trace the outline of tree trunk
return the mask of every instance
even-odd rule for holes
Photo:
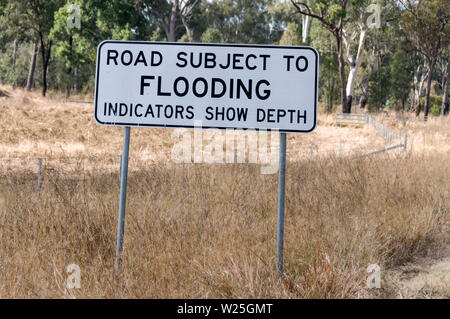
[[[311,19],[310,16],[304,15],[302,17],[302,43],[305,44],[307,43],[308,36],[311,23]]]
[[[167,34],[168,42],[176,42],[176,28],[178,13],[178,9],[179,3],[178,5],[178,0],[175,0],[173,3],[172,7],[170,20],[169,25],[169,33]]]
[[[416,116],[419,116],[421,108],[421,100],[423,89],[424,84],[427,77],[425,74],[421,79],[419,85],[418,91],[417,93],[416,110]],[[427,73],[428,75],[428,72]]]
[[[15,64],[16,60],[17,44],[17,40],[14,40],[13,45],[12,63],[13,67]]]
[[[186,32],[189,42],[193,42],[193,33],[190,27],[189,26],[188,22],[185,17],[183,15],[181,19],[186,31]]]
[[[175,29],[170,28],[172,29],[169,30],[168,38],[168,42],[176,42]]]
[[[28,75],[27,78],[26,91],[30,91],[33,85],[34,75],[36,64],[36,60],[38,51],[38,47],[35,42],[34,44],[33,42],[31,58],[30,62]]]
[[[72,81],[71,77],[72,69],[72,65],[69,61],[69,65],[67,69],[67,73],[66,92],[66,98],[69,98],[71,93],[71,85]],[[73,42],[73,37],[74,36],[70,35],[69,40],[69,46],[70,54],[72,54]]]
[[[420,80],[417,91],[416,96],[416,104],[415,108],[416,116],[419,116],[421,109],[422,105],[421,104],[421,100],[423,89],[424,84],[427,77],[428,72],[424,74],[423,74]]]
[[[360,109],[364,109],[367,103],[367,97],[364,95],[362,95],[360,99],[359,104]]]
[[[432,58],[430,62],[430,65],[428,73],[427,84],[425,100],[424,111],[424,119],[426,122],[430,108],[429,101],[431,91],[432,75],[433,74],[437,58]]]
[[[42,94],[45,98],[47,90],[47,74],[50,57],[51,53],[52,41],[49,41],[46,46],[44,43],[43,37],[44,36],[40,35],[41,47],[41,51],[43,67],[42,84]]]
[[[447,63],[446,70],[443,76],[443,91],[441,111],[441,115],[443,115],[447,114],[449,110],[448,91],[448,83],[449,75],[450,63],[450,59]]]
[[[341,100],[342,112],[345,113],[350,113],[351,109],[349,108],[348,108],[346,92],[346,83],[345,68],[344,53],[343,55],[342,40],[341,35],[337,32],[335,32],[334,35],[336,40],[338,57],[339,66],[339,70],[341,89]]]
[[[423,68],[422,70],[420,65],[419,65],[416,70],[414,77],[414,103],[413,108],[416,112],[416,116],[419,116],[421,107],[420,103],[421,103],[420,99],[421,99],[423,88],[424,83],[426,79],[428,72],[425,72],[426,66],[426,59],[424,62]],[[419,78],[419,74],[420,76],[420,81]]]
[[[421,108],[422,106],[420,100],[419,100],[418,104],[416,105],[415,114],[417,118],[420,114]]]
[[[347,58],[350,63],[350,69],[348,77],[346,90],[347,100],[347,104],[348,104],[347,108],[350,112],[352,105],[354,85],[359,67],[361,65],[364,53],[364,47],[365,39],[367,31],[363,27],[360,32],[360,36],[356,58],[353,58],[350,54],[350,45],[347,41],[345,43],[347,47]]]
[[[328,97],[327,113],[332,113],[333,107],[333,97],[334,91],[335,81],[334,77],[331,77],[331,83],[329,92]]]
[[[413,80],[413,89],[414,87],[413,94],[413,98],[411,104],[411,109],[412,109],[416,110],[418,103],[418,99],[419,94],[418,92],[419,80],[420,66],[418,66],[415,71],[414,73]]]

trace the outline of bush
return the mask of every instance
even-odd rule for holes
[[[430,93],[430,111],[431,115],[435,116],[439,116],[442,103],[442,96],[435,95],[431,95]],[[425,97],[422,97],[421,100],[421,105],[425,105]]]
[[[205,43],[223,43],[224,41],[223,35],[220,30],[213,28],[209,28],[202,34],[201,39],[201,41]]]
[[[398,109],[397,105],[398,107],[398,101],[395,97],[391,96],[391,98],[390,96],[386,102],[386,107],[389,109],[393,110],[397,110]]]
[[[433,104],[430,110],[431,115],[435,116],[439,116],[440,114],[441,105],[434,104],[434,106]]]
[[[10,85],[14,87],[25,87],[27,79],[29,63],[31,55],[31,45],[23,43],[19,43],[17,48],[16,61],[15,65],[12,65],[12,45],[8,45],[3,49],[5,49],[0,55],[0,77],[3,82]],[[36,73],[35,76],[36,79]]]

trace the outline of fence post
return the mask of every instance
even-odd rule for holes
[[[37,185],[37,189],[39,190],[41,186],[41,172],[42,162],[42,158],[38,158],[38,168]]]
[[[406,152],[407,148],[407,134],[405,134],[404,139],[404,149]]]
[[[384,130],[385,132],[385,150],[387,150],[387,139],[388,137],[386,133],[386,130]]]

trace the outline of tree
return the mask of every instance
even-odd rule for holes
[[[421,100],[424,84],[427,78],[428,74],[427,64],[425,59],[421,56],[416,56],[416,68],[414,72],[413,80],[414,88],[414,108],[416,116],[419,116],[421,109]]]
[[[59,7],[61,7],[64,2],[63,0],[19,0],[15,1],[10,1],[6,10],[12,13],[9,17],[9,22],[16,26],[16,31],[23,34],[31,32],[31,37],[33,41],[38,43],[40,49],[42,61],[42,93],[45,97],[47,90],[47,74],[50,61],[53,42],[49,37],[50,31],[53,25],[54,19],[54,14]]]
[[[169,42],[176,42],[177,38],[177,30],[180,26],[180,22],[184,27],[188,36],[190,41],[192,41],[192,32],[189,26],[189,21],[193,9],[199,1],[197,0],[171,0],[167,1],[163,0],[138,0],[138,4],[142,7],[143,11],[148,18],[152,17],[152,16],[157,18],[161,27],[164,31]]]
[[[416,1],[406,0],[399,0],[404,9],[400,22],[402,28],[406,36],[418,51],[426,57],[428,66],[427,83],[424,110],[426,120],[430,109],[430,97],[432,78],[438,57],[450,44],[450,27],[449,23],[450,15],[450,2],[447,0],[420,0]]]
[[[51,30],[49,38],[57,43],[56,54],[65,60],[67,78],[65,82],[66,90],[66,96],[69,97],[73,81],[71,79],[73,69],[87,63],[88,61],[93,62],[93,56],[95,56],[95,48],[92,44],[94,38],[95,30],[91,27],[96,25],[91,20],[93,10],[86,10],[89,6],[90,2],[78,0],[73,3],[67,3],[57,11],[55,13],[55,17],[54,24]]]
[[[357,73],[361,65],[363,59],[365,47],[365,41],[367,30],[364,23],[359,23],[358,28],[359,30],[353,33],[352,38],[359,32],[359,39],[357,48],[356,55],[351,52],[351,45],[349,39],[349,35],[345,29],[343,29],[343,40],[346,50],[345,56],[350,68],[347,80],[346,91],[347,108],[350,113],[352,105],[354,88],[356,80]]]
[[[291,2],[300,14],[316,19],[330,32],[331,32],[335,40],[337,57],[338,57],[339,73],[341,88],[341,97],[342,113],[351,113],[351,104],[348,103],[347,95],[346,78],[344,52],[344,30],[349,13],[349,7],[351,6],[355,9],[363,8],[361,7],[367,2],[363,0],[332,0],[328,1],[324,0],[305,1],[291,0]]]
[[[259,44],[272,43],[273,39],[271,29],[271,23],[274,22],[274,33],[279,34],[279,20],[272,20],[272,13],[269,11],[273,0],[255,0],[251,1],[243,0],[214,0],[202,3],[203,13],[201,18],[204,25],[220,30],[222,34],[225,43],[255,43]],[[275,41],[279,41],[279,37],[275,37]]]
[[[279,44],[282,45],[299,45],[303,42],[299,35],[299,26],[294,22],[289,22],[280,40]]]
[[[389,90],[392,97],[397,100],[401,100],[402,106],[402,110],[405,111],[405,106],[406,100],[411,90],[411,80],[414,70],[414,66],[413,62],[408,53],[401,50],[397,50],[393,56],[390,65],[390,74],[391,74]]]
[[[307,15],[302,15],[302,43],[306,44],[308,40],[310,26],[311,24],[311,17]],[[307,0],[306,3],[309,4],[309,1]]]
[[[267,7],[267,17],[269,18],[270,28],[270,36],[269,43],[279,43],[279,42],[289,23],[295,23],[298,27],[298,32],[302,32],[302,22],[295,10],[295,9],[288,1],[282,0],[273,0],[268,2]]]
[[[443,91],[442,94],[442,98],[441,115],[444,115],[449,113],[449,109],[450,105],[448,99],[448,84],[449,80],[450,64],[449,57],[447,56],[444,70],[442,77],[442,87]]]
[[[333,35],[319,23],[312,23],[310,31],[310,44],[320,52],[320,66],[319,70],[320,74],[319,79],[319,97],[322,102],[326,104],[326,112],[330,114],[333,110],[333,105],[339,100],[335,98],[339,95],[339,73],[338,64],[335,45],[334,46]]]
[[[26,87],[26,91],[30,91],[32,88],[34,80],[34,76],[36,64],[36,59],[38,52],[38,45],[35,43],[33,43],[31,53],[31,60],[29,65],[29,69],[27,79]]]
[[[98,0],[76,0],[65,3],[55,14],[54,24],[51,30],[49,38],[56,43],[56,55],[64,59],[65,65],[65,79],[64,84],[67,96],[70,94],[71,89],[74,85],[74,73],[86,64],[95,65],[96,51],[97,46],[103,39],[129,40],[132,39],[143,40],[147,40],[150,36],[152,30],[148,28],[146,20],[139,9],[133,6],[129,1],[123,0],[113,0],[106,3]]]
[[[212,28],[207,28],[205,32],[203,33],[201,37],[201,41],[205,43],[223,43],[223,36],[220,30]]]

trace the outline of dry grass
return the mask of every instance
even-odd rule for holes
[[[119,285],[114,282],[114,263],[119,183],[117,172],[117,156],[120,152],[122,134],[120,128],[101,127],[93,123],[91,106],[44,100],[34,93],[25,93],[4,88],[13,94],[0,101],[2,116],[0,147],[6,157],[16,156],[22,159],[0,160],[0,296],[16,298],[56,297],[209,298],[345,298],[370,296],[365,287],[367,265],[377,263],[384,269],[409,261],[412,257],[449,244],[450,208],[449,153],[436,150],[448,144],[446,131],[435,132],[434,151],[421,152],[417,139],[407,154],[400,152],[370,158],[325,156],[311,157],[291,156],[287,169],[285,244],[285,277],[279,281],[275,270],[277,175],[261,175],[257,165],[177,165],[170,163],[171,129],[133,129],[122,274]],[[335,128],[332,117],[321,115],[319,129],[311,135],[291,135],[288,144],[291,152],[314,141],[324,144],[328,139],[357,141],[367,134],[367,139],[377,139],[369,128]],[[66,267],[73,262],[81,267],[81,289],[66,290]],[[54,158],[44,161],[43,188],[36,191],[35,157]],[[421,127],[407,127],[411,135],[420,134]]]

